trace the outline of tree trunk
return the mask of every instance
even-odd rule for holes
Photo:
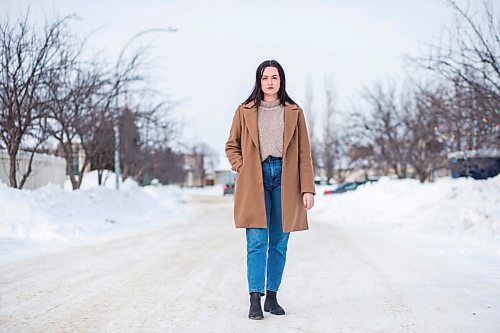
[[[17,151],[15,151],[11,154],[10,149],[9,151],[9,159],[10,163],[9,178],[10,186],[14,188],[17,188],[17,181],[16,176],[17,166],[16,162],[17,156]]]

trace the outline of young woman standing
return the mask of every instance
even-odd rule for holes
[[[276,294],[280,285],[286,260],[287,246],[290,232],[309,229],[306,211],[313,207],[315,191],[310,145],[303,111],[288,95],[285,88],[285,74],[281,65],[275,60],[267,60],[260,64],[256,71],[256,81],[252,92],[246,101],[239,105],[234,115],[229,137],[225,146],[225,151],[233,171],[239,172],[235,182],[234,207],[234,220],[237,228],[246,228],[247,252],[247,275],[250,298],[249,319],[263,319],[260,297],[266,295],[264,311],[279,315],[285,314],[284,309],[278,304]]]

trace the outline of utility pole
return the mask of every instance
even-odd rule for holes
[[[119,190],[121,179],[120,151],[120,121],[121,111],[119,108],[118,98],[119,94],[120,84],[117,84],[115,94],[115,120],[114,124],[115,138],[115,149],[114,153],[115,171],[115,188]],[[169,27],[167,28],[157,28],[145,30],[138,33],[131,38],[129,40],[123,47],[118,57],[117,62],[115,68],[115,72],[118,77],[119,66],[120,66],[125,49],[136,39],[144,35],[149,33],[160,32],[176,32],[179,30],[176,28]]]

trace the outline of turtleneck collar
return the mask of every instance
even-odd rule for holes
[[[279,105],[280,103],[280,99],[278,99],[274,101],[267,101],[261,100],[260,105],[262,107],[269,108],[271,107],[275,107]]]

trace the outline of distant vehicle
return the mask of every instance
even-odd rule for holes
[[[238,177],[238,173],[233,171],[228,170],[228,171],[221,173],[219,181],[220,181],[220,184],[223,184],[223,197],[227,194],[234,194],[236,178]]]
[[[339,184],[339,186],[332,190],[328,190],[324,191],[324,195],[338,194],[346,192],[355,190],[360,186],[367,183],[370,183],[378,181],[378,179],[367,179],[367,180],[348,182]]]
[[[453,152],[448,154],[449,166],[452,178],[465,177],[471,177],[475,179],[486,179],[490,177],[494,177],[500,173],[500,149],[484,149],[480,150],[470,150]]]
[[[223,189],[223,196],[225,196],[227,194],[234,194],[234,188],[235,184],[233,183],[225,183]]]

